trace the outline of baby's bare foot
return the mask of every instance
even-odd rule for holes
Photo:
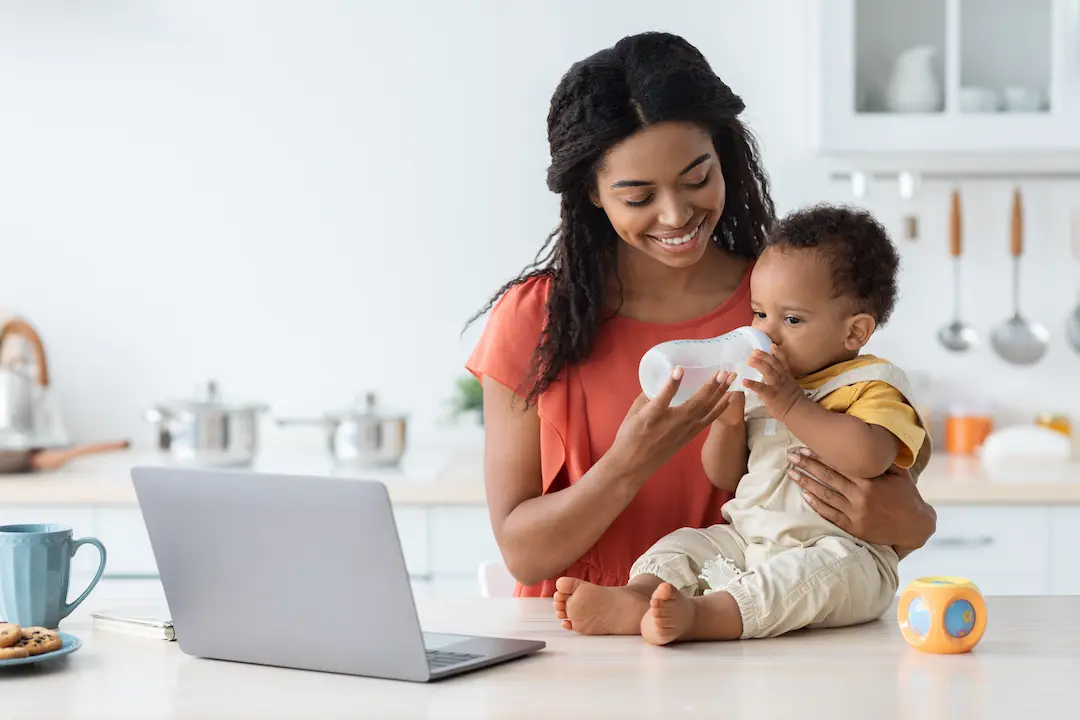
[[[652,594],[649,611],[640,620],[640,632],[644,639],[651,644],[664,645],[680,639],[688,632],[694,622],[696,607],[691,599],[681,594],[670,583],[661,583]]]
[[[563,577],[556,580],[556,590],[553,597],[556,616],[562,620],[562,627],[584,634],[593,635],[637,635],[640,631],[641,619],[649,607],[649,599],[640,593],[626,587],[607,587],[591,584],[575,578]]]

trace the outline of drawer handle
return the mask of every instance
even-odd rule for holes
[[[991,545],[994,540],[992,536],[986,535],[981,536],[949,536],[937,538],[931,538],[929,545],[938,547],[959,548],[968,548],[983,547]]]

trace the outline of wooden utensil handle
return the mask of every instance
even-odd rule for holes
[[[81,456],[105,452],[125,450],[131,445],[128,440],[91,443],[64,449],[38,451],[31,458],[30,464],[33,470],[54,470]]]
[[[44,387],[48,385],[49,378],[44,347],[39,335],[29,323],[19,318],[14,318],[6,323],[0,331],[0,350],[2,350],[3,344],[8,335],[20,336],[28,340],[33,348],[38,368],[39,384]]]
[[[950,255],[955,258],[961,256],[961,236],[962,228],[960,202],[959,192],[953,189],[951,201],[949,231],[950,233]]]
[[[1011,231],[1011,253],[1015,258],[1021,255],[1023,247],[1023,240],[1022,236],[1023,228],[1023,223],[1020,190],[1016,189],[1013,196]]]

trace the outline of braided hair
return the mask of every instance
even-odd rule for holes
[[[561,195],[560,224],[548,237],[532,263],[498,291],[467,325],[486,313],[507,290],[536,277],[551,278],[551,288],[546,307],[546,321],[538,341],[531,368],[519,389],[530,405],[559,377],[562,370],[587,358],[601,323],[606,280],[616,272],[616,250],[620,240],[602,208],[596,207],[590,200],[598,168],[608,150],[645,127],[667,121],[693,122],[707,129],[717,150],[726,186],[726,201],[712,241],[741,257],[757,257],[774,220],[774,208],[754,137],[737,117],[744,109],[744,102],[714,73],[704,56],[686,40],[671,34],[651,32],[622,38],[617,44],[574,64],[561,80],[552,97],[547,121],[551,162],[547,172],[547,188]]]

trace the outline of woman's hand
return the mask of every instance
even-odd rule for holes
[[[683,404],[673,407],[669,404],[677,392],[682,379],[682,369],[677,367],[672,376],[654,399],[650,400],[643,394],[639,395],[625,417],[608,454],[640,471],[644,480],[666,463],[676,452],[707,428],[722,415],[733,399],[728,391],[737,374],[729,372],[721,372],[705,383]]]
[[[822,463],[805,447],[791,454],[789,458],[803,473],[793,467],[788,476],[803,489],[808,504],[823,517],[854,536],[868,543],[893,546],[901,557],[924,545],[936,530],[936,512],[921,497],[909,471],[893,466],[881,477],[870,479],[845,477]]]

